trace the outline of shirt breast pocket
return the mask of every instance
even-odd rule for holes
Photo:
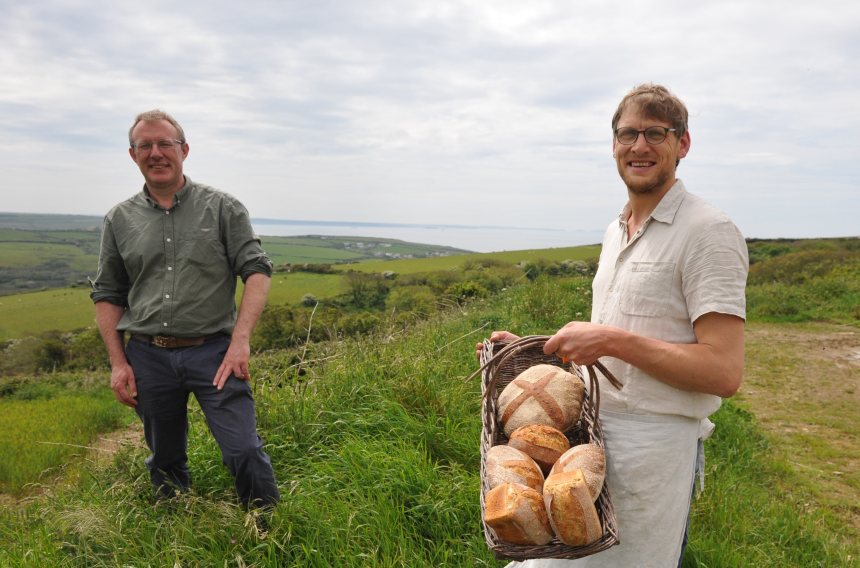
[[[634,262],[629,276],[629,280],[621,299],[621,311],[628,315],[650,317],[661,317],[667,315],[672,295],[672,286],[675,268],[675,263],[669,262]]]

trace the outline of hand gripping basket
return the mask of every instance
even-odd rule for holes
[[[497,558],[518,560],[541,558],[574,559],[598,553],[619,543],[617,522],[606,481],[595,504],[603,530],[602,536],[591,544],[575,547],[565,545],[556,538],[545,545],[515,545],[500,540],[492,529],[483,521],[485,506],[484,496],[490,489],[486,474],[486,452],[493,446],[507,443],[508,439],[498,421],[497,400],[501,391],[523,371],[536,364],[551,364],[561,367],[566,367],[557,356],[543,354],[543,347],[549,336],[528,336],[509,343],[485,341],[480,360],[482,381],[482,431],[480,452],[481,456],[481,489],[480,500],[483,526],[486,542]],[[566,434],[572,446],[590,442],[604,449],[603,435],[598,417],[599,401],[599,388],[595,368],[599,369],[614,386],[620,386],[614,376],[598,361],[594,366],[587,366],[589,382],[579,423]],[[570,365],[568,370],[585,383],[582,371],[578,365]]]

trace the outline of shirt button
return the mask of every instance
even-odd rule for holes
[[[165,321],[163,324],[163,327],[167,327],[168,325],[167,321],[166,323]]]
[[[165,294],[165,298],[169,299],[170,297],[170,295],[169,294]]]
[[[173,268],[169,266],[167,268],[168,271],[172,271]]]
[[[171,238],[167,238],[166,240],[168,243],[171,242]]]
[[[165,212],[166,215],[169,215],[170,213],[169,209],[168,211],[167,209]]]

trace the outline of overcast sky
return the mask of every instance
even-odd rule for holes
[[[157,107],[172,113],[184,127],[190,147],[185,174],[240,197],[255,218],[602,229],[627,200],[611,156],[611,117],[621,97],[636,83],[664,83],[684,100],[690,110],[691,151],[677,172],[688,188],[728,212],[748,238],[854,236],[860,234],[860,6],[856,0],[730,2],[561,0],[411,1],[120,1],[0,0],[0,159],[3,212],[101,214],[142,187],[142,178],[127,153],[127,131],[137,112]]]

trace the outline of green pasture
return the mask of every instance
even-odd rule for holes
[[[0,341],[32,335],[38,335],[47,331],[70,331],[95,326],[95,314],[93,304],[89,296],[89,287],[65,288],[0,297]],[[307,293],[319,299],[333,297],[346,291],[343,276],[336,274],[297,273],[277,273],[273,276],[269,300],[269,304],[297,304]],[[237,291],[237,302],[241,299],[242,287],[240,282]]]
[[[573,260],[585,260],[597,258],[600,252],[600,245],[589,245],[585,246],[486,253],[473,253],[451,256],[435,256],[426,258],[414,259],[379,260],[366,260],[346,265],[337,266],[333,267],[341,271],[352,270],[367,272],[381,272],[390,271],[401,274],[409,274],[434,271],[455,270],[462,268],[468,262],[483,259],[492,259],[508,263],[531,262],[542,260],[554,261]]]
[[[98,258],[98,254],[88,254],[75,244],[51,243],[14,242],[0,242],[0,258],[3,262],[3,267],[23,267],[32,266],[36,264],[61,263],[65,264],[69,270],[77,272],[95,268]]]
[[[95,316],[92,302],[89,297],[89,289],[85,287],[78,288],[64,288],[5,296],[0,296],[0,340],[5,340],[39,334],[46,331],[70,331],[95,325]]]
[[[279,242],[276,237],[265,237],[261,237],[263,247],[275,266],[280,266],[288,263],[295,264],[326,264],[350,261],[356,259],[363,258],[362,254],[346,250],[320,246],[316,244],[304,244],[292,242]]]
[[[346,285],[342,276],[338,274],[321,274],[301,272],[279,273],[273,274],[268,302],[272,305],[287,304],[291,305],[299,303],[307,293],[318,299],[330,298],[346,292]],[[237,295],[237,302],[241,295],[241,285]]]
[[[62,288],[4,296],[0,296],[0,341],[51,331],[70,331],[94,326],[94,309],[89,298],[89,287]],[[494,259],[506,262],[549,260],[584,260],[596,257],[599,253],[599,245],[581,247],[484,253],[382,261],[370,260],[335,266],[338,271],[354,270],[369,273],[390,271],[401,274],[438,271],[459,270],[468,262],[483,259]],[[347,291],[347,285],[341,274],[320,274],[300,272],[283,273],[277,271],[273,277],[269,300],[269,305],[298,304],[307,293],[318,299],[332,298]],[[277,250],[280,245],[286,250],[298,250],[306,245],[292,243],[266,245],[267,250]],[[241,282],[237,294],[237,302],[241,297]],[[336,253],[339,249],[320,249]],[[44,245],[52,249],[59,245]],[[319,262],[321,257],[314,257],[314,262]]]

